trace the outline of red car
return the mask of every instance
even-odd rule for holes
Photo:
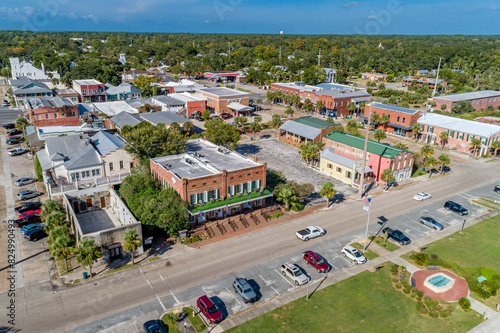
[[[225,113],[221,113],[221,115],[220,115],[222,119],[229,119],[233,117],[230,113],[223,112]]]
[[[37,209],[35,210],[31,210],[24,212],[18,216],[19,219],[26,218],[29,216],[37,216],[41,214],[41,209]]]
[[[315,268],[316,268],[319,273],[325,273],[329,271],[330,271],[331,267],[323,257],[322,257],[318,254],[312,251],[307,251],[303,253],[303,259],[305,260],[306,264],[309,264]]]
[[[207,319],[209,319],[210,323],[218,323],[223,320],[223,316],[222,314],[215,304],[205,295],[202,296],[197,299],[197,305],[200,311],[201,312],[205,315]]]

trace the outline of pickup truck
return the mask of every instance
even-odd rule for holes
[[[394,230],[390,228],[387,227],[382,230],[383,233],[387,233],[388,237],[392,238],[396,241],[401,245],[407,245],[411,243],[411,240],[402,232],[398,230]]]
[[[42,205],[42,203],[40,202],[26,202],[26,203],[20,206],[15,208],[15,211],[20,214],[21,214],[28,211],[33,210],[39,209]]]
[[[297,238],[298,238],[304,241],[308,241],[308,240],[316,237],[323,236],[326,232],[325,230],[319,227],[315,226],[309,226],[302,230],[297,231],[296,234]]]

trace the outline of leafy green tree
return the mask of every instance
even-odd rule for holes
[[[194,127],[193,123],[189,121],[183,124],[183,128],[186,132],[189,135],[192,131]]]
[[[444,173],[444,168],[445,166],[450,164],[451,161],[450,160],[449,155],[442,153],[438,158],[439,163],[441,163],[441,173]]]
[[[408,150],[408,145],[407,145],[403,143],[400,142],[396,144],[395,143],[394,147],[400,149],[404,150]]]
[[[478,152],[480,147],[481,147],[481,140],[476,138],[473,138],[470,143],[472,149],[472,153],[474,156]]]
[[[391,169],[389,168],[385,169],[384,169],[382,174],[381,176],[381,180],[385,181],[387,186],[386,190],[388,190],[392,181],[394,181],[395,178],[393,173]]]
[[[386,85],[384,83],[380,83],[378,87],[379,90],[383,90],[386,89]]]
[[[292,207],[294,207],[298,206],[300,199],[294,187],[287,183],[288,184],[281,184],[277,185],[274,192],[276,197],[277,201],[284,204],[287,211]]]
[[[34,165],[37,176],[37,180],[39,181],[43,181],[43,170],[40,163],[37,155],[35,155],[34,158]]]
[[[294,113],[294,112],[293,108],[289,107],[287,107],[284,112],[287,116],[292,117]]]
[[[426,162],[426,161],[428,158],[428,157],[433,155],[435,151],[434,150],[430,145],[425,145],[421,147],[420,154],[423,160],[424,166]]]
[[[295,189],[295,190],[300,200],[306,199],[314,190],[314,185],[311,183],[300,183],[292,181],[287,184],[291,186]]]
[[[374,138],[379,142],[384,139],[386,138],[386,132],[382,129],[377,129],[374,134]]]
[[[85,239],[79,243],[79,247],[76,251],[76,255],[75,257],[78,263],[88,267],[90,272],[91,278],[93,275],[92,271],[92,267],[96,260],[102,256],[101,250],[99,248],[95,243],[93,239]]]
[[[208,122],[205,126],[206,130],[205,135],[207,139],[217,145],[225,146],[231,149],[235,149],[238,142],[240,138],[240,133],[238,129],[234,126],[232,126],[222,120],[222,119],[217,118]]]
[[[151,96],[152,94],[152,89],[151,84],[155,82],[154,78],[149,76],[141,75],[134,79],[132,83],[136,88],[140,89],[142,97],[143,96]]]
[[[471,113],[475,112],[475,111],[473,107],[470,102],[464,101],[459,101],[458,103],[454,103],[452,108],[453,112],[454,112],[458,114]]]
[[[267,169],[266,174],[267,174],[266,181],[266,186],[270,191],[274,191],[275,188],[280,184],[285,184],[287,181],[286,176],[285,176],[283,171],[279,170]]]
[[[414,133],[415,141],[416,142],[418,141],[422,131],[424,131],[423,130],[422,126],[418,123],[415,123],[412,128],[412,132]]]
[[[175,122],[172,122],[169,127],[170,130],[174,131],[178,131],[180,128],[180,127],[179,123]]]
[[[330,206],[330,198],[331,200],[335,196],[337,192],[334,188],[334,187],[333,183],[329,182],[323,182],[322,187],[319,192],[320,196],[322,196],[326,198],[327,202],[327,208],[331,207]]]
[[[125,232],[123,236],[124,242],[123,241],[124,250],[131,253],[132,265],[136,264],[135,263],[134,261],[135,257],[135,251],[141,246],[142,242],[137,233],[135,229],[130,229],[126,231]]]
[[[447,106],[446,104],[441,104],[441,110],[444,111],[446,110]]]
[[[143,121],[129,130],[122,129],[122,136],[126,139],[129,144],[125,149],[128,152],[139,158],[141,163],[149,165],[149,159],[157,157],[178,154],[185,150],[185,144],[187,139],[185,135],[179,131],[169,131],[161,122],[155,126],[148,122]]]
[[[358,135],[359,133],[358,127],[358,123],[354,120],[349,120],[347,124],[345,129],[347,132],[348,133],[354,135]]]
[[[448,141],[448,132],[441,132],[440,135],[441,144],[443,148],[444,148],[444,147]]]
[[[498,141],[493,141],[491,145],[491,146],[494,150],[494,157],[498,156],[497,155],[498,149],[500,149],[500,140],[496,140]]]
[[[211,111],[207,109],[202,112],[201,111],[201,116],[206,122],[211,116]]]
[[[27,125],[28,127],[29,123],[27,119],[23,117],[19,117],[21,118],[17,118],[15,122],[15,127],[20,130],[22,130],[24,131]]]
[[[248,121],[247,117],[242,116],[239,116],[235,117],[233,121],[240,126],[242,126]]]

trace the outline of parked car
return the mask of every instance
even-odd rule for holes
[[[33,223],[35,224],[30,224],[25,226],[20,229],[20,234],[24,235],[25,234],[28,232],[33,231],[31,230],[43,229],[44,225],[43,223]]]
[[[413,200],[414,199],[418,201],[422,201],[428,199],[429,199],[433,196],[431,194],[424,192],[419,192],[413,196]]]
[[[3,125],[3,128],[6,129],[11,129],[15,128],[15,124],[13,123],[10,123]]]
[[[429,227],[433,228],[438,231],[443,230],[444,226],[440,223],[439,223],[432,218],[430,217],[422,216],[418,219],[420,223]]]
[[[18,213],[23,213],[30,210],[35,210],[41,207],[43,203],[39,202],[27,202],[20,206],[15,208],[15,211]]]
[[[15,149],[8,151],[8,154],[12,156],[22,155],[23,154],[28,152],[28,150],[24,148],[15,148]]]
[[[19,219],[24,218],[28,217],[26,216],[37,215],[37,216],[41,215],[42,210],[41,209],[37,209],[35,210],[31,210],[21,213],[18,217]]]
[[[322,236],[326,233],[326,231],[320,227],[316,226],[309,226],[302,230],[297,231],[296,234],[297,238],[298,238],[304,241],[308,241],[310,239]]]
[[[146,332],[147,333],[167,333],[167,329],[165,327],[162,321],[158,320],[152,320],[143,324],[143,327]]]
[[[24,200],[34,198],[41,194],[37,191],[25,190],[26,191],[22,191],[17,194],[17,199],[22,200]]]
[[[31,230],[31,231],[24,234],[25,239],[29,240],[30,241],[36,241],[43,238],[47,236],[47,235],[43,229],[34,229],[36,230]]]
[[[10,106],[10,102],[9,104],[8,100],[4,100],[2,104],[3,107],[7,107]]]
[[[203,117],[199,116],[194,118],[194,119],[198,120],[196,121],[204,122],[205,120]]]
[[[22,131],[18,129],[13,129],[9,131],[8,134],[10,136],[12,136],[22,134]]]
[[[311,265],[312,267],[316,268],[319,273],[325,273],[331,270],[331,267],[326,260],[317,253],[316,253],[312,251],[307,251],[303,253],[303,258],[307,264]]]
[[[499,194],[500,194],[500,185],[496,185],[494,188],[494,192],[495,192]]]
[[[353,247],[349,245],[346,245],[346,246],[342,248],[341,253],[346,257],[352,260],[354,264],[363,264],[367,262],[367,259],[358,250]]]
[[[7,139],[6,143],[11,145],[23,142],[24,140],[24,138],[17,136],[12,136],[14,137],[9,137],[9,139]]]
[[[234,116],[229,113],[223,112],[225,113],[221,113],[221,115],[220,115],[222,119],[229,119],[233,117]]]
[[[15,181],[15,185],[20,186],[26,185],[29,184],[36,182],[36,179],[31,177],[24,177]]]
[[[41,222],[40,216],[36,214],[30,214],[23,218],[15,220],[14,223],[17,228],[21,228],[22,227],[30,224],[37,223]]]
[[[199,310],[200,310],[210,322],[211,323],[218,323],[222,321],[223,317],[222,313],[220,311],[217,307],[210,299],[210,298],[205,295],[202,296],[197,299],[197,305]]]
[[[389,238],[393,238],[396,241],[401,245],[407,245],[411,243],[411,240],[402,232],[396,229],[392,229],[387,227],[382,230],[383,233],[387,233]]]
[[[448,201],[444,204],[444,208],[447,210],[450,210],[457,213],[462,216],[468,214],[468,210],[459,204],[452,201]]]
[[[251,286],[246,279],[242,278],[236,278],[234,282],[233,283],[233,288],[237,294],[238,293],[242,298],[244,303],[253,302],[257,301],[257,295]]]
[[[307,275],[303,273],[301,269],[296,265],[289,262],[286,263],[282,265],[281,266],[281,271],[283,276],[286,276],[290,278],[297,285],[301,285],[307,283],[310,279]]]

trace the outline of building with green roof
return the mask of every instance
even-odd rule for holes
[[[373,170],[375,179],[380,182],[384,169],[391,169],[396,181],[400,181],[411,177],[414,160],[414,155],[412,152],[394,147],[390,145],[369,140],[367,150],[367,165]],[[350,134],[334,131],[322,139],[325,144],[325,148],[330,147],[334,149],[335,153],[354,159],[362,159],[365,142],[364,138],[358,137]]]
[[[305,116],[307,117],[302,117],[295,119],[296,122],[309,126],[319,129],[326,129],[332,126],[336,126],[339,124],[336,124],[319,119],[315,118],[311,116]]]

